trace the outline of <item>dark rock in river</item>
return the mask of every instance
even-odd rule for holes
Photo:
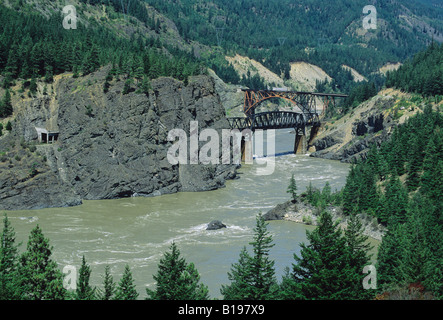
[[[263,215],[264,220],[268,221],[275,220],[283,220],[284,216],[284,214],[288,211],[289,207],[294,207],[294,205],[292,201],[287,201],[287,202],[279,204],[275,207],[267,212],[267,213]]]
[[[207,230],[216,230],[228,227],[222,223],[222,222],[218,220],[214,220],[209,223],[206,229]]]

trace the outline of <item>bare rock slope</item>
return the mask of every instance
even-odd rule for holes
[[[371,145],[374,144],[379,145],[388,139],[394,128],[416,113],[422,111],[416,103],[410,101],[412,95],[403,93],[392,89],[388,89],[381,92],[376,96],[369,100],[364,102],[350,113],[335,121],[329,121],[324,124],[319,134],[312,142],[311,156],[316,157],[347,162],[351,162],[355,160],[365,159]]]

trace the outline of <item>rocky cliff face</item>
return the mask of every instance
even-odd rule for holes
[[[235,178],[235,165],[171,165],[167,159],[167,151],[172,144],[167,138],[169,130],[182,129],[189,134],[190,121],[198,121],[199,129],[212,128],[219,130],[229,128],[222,105],[211,78],[204,76],[193,77],[187,86],[171,78],[162,78],[152,81],[152,89],[148,95],[133,92],[122,94],[125,81],[114,81],[107,93],[103,93],[103,83],[107,72],[106,68],[88,76],[76,79],[69,76],[59,77],[49,89],[50,95],[31,99],[18,100],[14,106],[15,120],[12,133],[0,139],[0,148],[6,161],[0,162],[0,209],[21,209],[78,205],[82,199],[106,199],[131,196],[150,196],[183,191],[202,191],[215,189],[224,186],[225,180]],[[32,153],[28,147],[37,141],[38,136],[35,127],[43,127],[59,132],[58,141],[51,145],[38,144]],[[32,158],[14,159],[16,153],[27,153]],[[11,176],[23,176],[13,181]]]

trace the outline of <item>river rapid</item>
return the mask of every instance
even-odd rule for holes
[[[239,172],[239,179],[228,181],[225,188],[209,192],[181,193],[148,198],[139,197],[110,200],[84,201],[83,205],[77,207],[19,211],[6,211],[17,235],[17,241],[22,241],[21,251],[25,250],[30,231],[38,224],[53,247],[53,257],[61,270],[68,264],[80,268],[82,255],[92,268],[91,283],[101,288],[105,265],[109,265],[115,282],[120,280],[125,264],[129,264],[141,299],[147,297],[145,287],[154,288],[155,284],[153,276],[157,271],[158,262],[174,240],[187,262],[194,262],[201,276],[201,281],[208,286],[211,298],[221,298],[220,285],[229,283],[227,274],[232,264],[238,261],[240,251],[244,245],[252,252],[249,244],[252,238],[256,215],[260,212],[265,213],[276,205],[291,198],[286,192],[290,176],[294,172],[299,193],[305,191],[308,184],[322,188],[328,180],[333,191],[344,186],[350,165],[334,161],[312,158],[306,155],[289,154],[276,157],[275,172],[268,176],[260,176],[256,174],[257,165],[243,165]],[[286,221],[270,221],[268,229],[273,236],[275,245],[269,254],[274,261],[279,282],[285,268],[292,266],[294,253],[300,254],[299,242],[306,242],[306,230],[313,230],[314,227]],[[276,153],[283,153],[293,150],[294,136],[287,130],[278,130],[276,134]],[[221,220],[228,228],[207,232],[206,225],[214,219]]]

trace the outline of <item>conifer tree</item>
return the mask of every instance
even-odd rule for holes
[[[254,230],[254,241],[249,244],[252,245],[254,254],[251,261],[251,270],[253,274],[253,290],[255,299],[272,299],[274,296],[277,284],[275,276],[274,261],[269,258],[269,251],[274,245],[272,237],[267,229],[267,225],[261,213],[259,213],[256,219],[256,226]]]
[[[406,212],[408,201],[408,195],[406,190],[396,174],[393,174],[390,178],[386,186],[384,208],[386,212],[387,216],[387,223],[391,224],[401,223],[405,221],[406,217]]]
[[[301,243],[301,257],[294,254],[296,264],[292,264],[292,276],[285,279],[287,294],[294,298],[306,300],[313,299],[325,299],[330,300],[345,299],[349,293],[349,272],[353,272],[352,267],[350,271],[347,260],[348,254],[346,247],[346,241],[337,223],[333,223],[331,213],[324,211],[320,215],[319,226],[312,232],[307,231],[307,236],[309,241],[308,245]]]
[[[350,169],[349,173],[346,179],[346,183],[343,189],[343,214],[350,215],[356,213],[358,209],[359,191],[360,187],[359,182],[359,177],[357,174],[357,170],[355,165],[352,165]]]
[[[301,298],[301,297],[299,293],[300,288],[299,288],[294,280],[293,276],[289,267],[284,268],[284,273],[282,277],[282,280],[279,287],[280,289],[277,295],[277,299],[280,300],[296,300]]]
[[[195,267],[194,263],[190,262],[186,267],[185,271],[181,275],[179,281],[180,283],[184,283],[179,294],[180,296],[184,297],[188,300],[205,300],[209,299],[208,290],[207,286],[200,283],[200,276],[197,269]]]
[[[14,78],[17,74],[18,76],[19,68],[19,64],[20,60],[18,54],[18,49],[16,45],[14,44],[9,51],[8,60],[7,64],[5,68],[5,72],[9,74]]]
[[[331,187],[329,182],[327,181],[324,186],[322,192],[322,197],[327,205],[329,203],[331,202],[331,195],[332,197],[331,191]]]
[[[108,92],[111,85],[110,84],[110,80],[111,82],[113,78],[110,72],[109,72],[105,79],[103,90],[104,93],[107,93]]]
[[[91,73],[97,70],[100,65],[99,56],[99,51],[97,46],[93,44],[89,52],[85,57],[82,68],[83,75],[86,75]]]
[[[137,81],[141,81],[143,79],[144,71],[142,58],[138,57],[134,59],[134,65],[133,69],[134,69],[133,75],[134,77]]]
[[[296,182],[294,176],[294,174],[292,174],[290,181],[290,183],[287,189],[287,193],[290,193],[292,198],[293,203],[295,203],[297,200],[297,192],[296,194],[297,189]]]
[[[254,229],[254,241],[249,244],[253,247],[254,256],[249,256],[244,248],[240,254],[240,259],[238,263],[233,265],[230,274],[228,274],[229,279],[232,281],[230,285],[222,286],[222,293],[225,299],[271,300],[277,298],[278,285],[275,276],[274,261],[269,258],[269,250],[274,246],[272,237],[267,230],[267,224],[260,212],[256,219],[256,226]]]
[[[422,278],[424,286],[432,291],[435,297],[439,299],[443,299],[443,287],[440,285],[443,281],[443,248],[440,243],[443,243],[443,227],[442,204],[441,199],[436,199],[423,195],[421,200],[416,205],[416,211],[419,212],[418,217],[418,225],[415,232],[420,240],[420,231],[423,227],[425,250],[425,260],[417,261],[417,263],[423,262],[423,266],[422,270],[423,274]],[[420,241],[416,241],[413,245],[419,245]]]
[[[98,292],[98,298],[101,300],[112,300],[114,296],[116,289],[116,284],[115,284],[112,276],[110,273],[110,268],[108,264],[106,267],[105,265],[105,272],[103,276],[103,289],[99,289]]]
[[[371,214],[374,213],[378,206],[379,202],[379,196],[377,193],[376,180],[376,176],[375,172],[367,165],[360,165],[361,177],[361,181],[359,191],[359,200],[357,213],[366,212]]]
[[[13,109],[11,101],[11,97],[9,89],[6,89],[5,93],[2,100],[0,104],[0,117],[6,117],[13,114]]]
[[[429,253],[426,249],[427,244],[425,230],[425,214],[423,208],[429,208],[431,207],[418,191],[410,202],[408,208],[407,217],[404,228],[405,232],[404,237],[405,237],[404,242],[403,253],[401,262],[398,266],[398,272],[402,274],[402,278],[408,283],[411,283],[424,280],[424,273],[423,268],[428,259]]]
[[[175,243],[171,243],[170,252],[165,252],[164,256],[160,261],[158,267],[158,272],[153,277],[156,282],[156,290],[145,289],[150,299],[155,300],[203,300],[208,299],[208,287],[200,283],[200,277],[193,263],[187,264],[186,260],[180,256],[180,251]]]
[[[443,180],[441,179],[443,172],[443,162],[442,158],[443,154],[443,142],[441,130],[440,128],[436,128],[436,132],[430,137],[425,150],[425,154],[423,162],[423,173],[421,178],[420,187],[421,192],[425,195],[431,199],[435,200],[442,199],[443,195]]]
[[[27,246],[27,250],[21,255],[19,268],[20,284],[23,290],[25,299],[38,300],[61,300],[65,298],[66,292],[63,286],[63,276],[57,266],[56,262],[51,259],[52,251],[53,248],[49,245],[49,239],[45,238],[40,227],[37,225],[31,232]]]
[[[117,287],[115,296],[115,300],[135,300],[137,299],[139,295],[136,290],[136,288],[129,265],[125,265],[125,267],[123,275]]]
[[[314,195],[314,189],[312,185],[312,182],[310,181],[308,186],[307,187],[307,199],[309,203],[312,203]]]
[[[398,267],[402,262],[404,251],[403,252],[404,244],[404,236],[405,234],[404,225],[400,224],[389,224],[387,233],[383,236],[382,241],[378,249],[376,271],[377,269],[377,281],[379,288],[383,289],[388,288],[393,284],[402,283],[403,281],[403,276],[399,271]]]
[[[10,121],[8,121],[5,127],[5,128],[7,131],[11,131],[12,129],[12,125]]]
[[[29,87],[29,92],[30,96],[34,95],[37,91],[37,86],[36,79],[33,77],[32,76]]]
[[[232,264],[230,273],[228,271],[228,279],[232,282],[228,285],[222,285],[220,291],[223,296],[225,300],[249,300],[253,299],[252,293],[250,289],[250,286],[252,282],[252,274],[250,268],[252,258],[248,253],[246,247],[243,247],[240,253],[239,259],[237,263]]]
[[[75,299],[78,300],[94,300],[95,298],[95,288],[92,287],[89,282],[90,282],[91,269],[89,265],[86,264],[86,261],[84,255],[82,258],[82,264],[79,271],[79,277],[77,283],[77,288],[75,294]]]
[[[47,83],[52,83],[53,81],[53,68],[52,66],[47,64],[45,67],[46,73],[45,71],[45,76],[44,81]]]
[[[360,300],[372,298],[373,292],[370,290],[365,290],[363,287],[362,282],[365,276],[362,272],[364,267],[369,264],[370,258],[369,251],[373,248],[368,242],[368,236],[363,235],[363,227],[361,222],[356,215],[353,215],[349,218],[347,227],[344,233],[346,244],[346,252],[348,264],[346,269],[348,281],[345,286],[349,289],[346,295],[346,299],[355,300]]]
[[[420,181],[420,172],[422,168],[423,162],[422,147],[421,147],[423,139],[418,135],[416,133],[411,141],[411,146],[407,164],[407,173],[408,173],[406,181],[406,185],[409,192],[414,191],[418,188]]]
[[[124,94],[124,95],[129,93],[131,89],[131,86],[133,82],[133,80],[134,79],[130,78],[126,80],[124,84],[124,88],[123,89],[122,94]]]
[[[3,221],[3,230],[1,234],[0,259],[0,300],[11,300],[20,298],[20,290],[18,280],[17,268],[18,264],[18,244],[15,243],[15,233],[6,214],[5,213]]]
[[[147,75],[143,76],[143,79],[140,85],[140,91],[147,95],[149,94],[149,90],[152,89],[150,82],[147,76],[145,76]]]

